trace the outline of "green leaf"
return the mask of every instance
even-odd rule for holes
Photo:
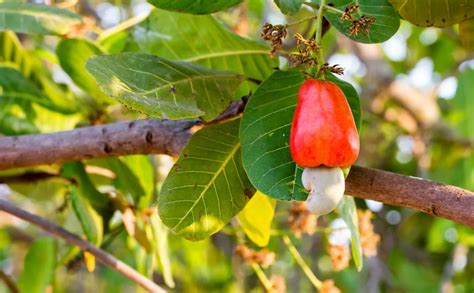
[[[63,176],[73,179],[78,185],[79,190],[80,194],[84,196],[94,209],[102,215],[108,211],[111,202],[109,198],[104,194],[100,193],[94,185],[89,176],[86,172],[84,165],[80,162],[71,162],[63,165]]]
[[[276,4],[280,9],[282,13],[287,14],[293,14],[298,12],[301,7],[301,6],[304,1],[305,0],[274,0]]]
[[[356,17],[360,17],[363,15],[375,17],[376,21],[372,26],[369,33],[365,34],[362,32],[355,36],[350,35],[349,28],[352,23],[351,21],[343,21],[340,14],[326,12],[325,16],[331,24],[340,32],[353,40],[363,43],[379,43],[387,40],[396,33],[400,25],[400,20],[397,13],[387,0],[359,0],[355,2],[360,5],[359,11],[353,15]],[[334,0],[329,2],[339,9],[344,10],[346,6],[354,1],[350,0]]]
[[[220,114],[230,104],[236,89],[243,80],[241,76],[231,73],[211,70],[196,64],[170,60],[143,53],[123,53],[123,54],[104,56],[96,56],[89,60],[86,66],[89,71],[94,77],[103,91],[132,109],[154,116],[167,119],[195,118],[200,116],[207,121],[211,120]]]
[[[150,3],[155,6],[162,9],[180,12],[195,14],[208,14],[222,10],[238,4],[242,2],[242,0],[198,0],[200,1],[192,0],[149,0]]]
[[[11,103],[17,103],[20,101],[31,103],[36,103],[48,108],[55,109],[55,106],[48,97],[47,97],[33,84],[27,79],[18,71],[12,67],[8,67],[0,66],[0,90],[1,102],[3,105]]]
[[[442,27],[450,26],[459,23],[468,19],[474,17],[474,2],[462,0],[453,0],[449,1],[443,0],[388,0],[400,14],[403,18],[416,25],[425,27],[429,26]]]
[[[52,35],[63,35],[69,32],[72,26],[79,24],[82,20],[81,16],[65,9],[60,9],[52,6],[30,3],[21,3],[8,2],[4,3],[0,3],[0,30],[11,30],[17,32],[24,33]]]
[[[93,56],[104,54],[102,50],[93,43],[83,39],[62,39],[59,43],[56,49],[58,59],[63,70],[69,75],[76,85],[95,98],[96,101],[100,103],[107,103],[112,101],[110,97],[103,93],[97,85],[93,77],[86,70],[85,66],[88,59]]]
[[[471,18],[471,19],[464,21],[459,24],[459,31],[461,40],[464,47],[467,50],[474,52],[474,18]]]
[[[39,131],[35,121],[37,117],[37,109],[33,105],[38,105],[54,111],[63,112],[65,109],[55,103],[39,89],[36,85],[26,78],[17,69],[7,66],[0,66],[0,132],[9,135],[24,134],[35,133]]]
[[[173,277],[169,255],[168,234],[168,230],[155,212],[150,217],[150,222],[154,240],[155,248],[155,256],[160,267],[166,285],[171,288],[175,288],[175,283]]]
[[[357,208],[353,197],[345,195],[340,203],[337,208],[339,213],[345,222],[351,232],[351,242],[352,254],[354,262],[358,271],[361,271],[363,266],[363,256],[360,236],[358,222]]]
[[[244,232],[250,240],[259,246],[264,247],[268,245],[270,238],[271,225],[275,212],[276,200],[269,197],[258,191],[257,191],[241,212],[237,216]]]
[[[79,188],[73,187],[70,194],[71,203],[75,214],[79,221],[88,241],[94,244],[99,246],[102,242],[103,236],[103,222],[101,216],[95,211],[87,200],[85,195],[81,194]]]
[[[178,59],[189,62],[195,62],[212,69],[235,72],[257,80],[263,80],[271,74],[278,65],[278,60],[269,58],[269,47],[241,37],[234,33],[227,30],[213,16],[198,16],[175,13],[159,10],[154,10],[145,21],[135,28],[133,35],[135,40],[143,51],[165,58]]]
[[[158,209],[160,217],[165,225],[169,227],[172,231],[190,240],[201,240],[220,230],[224,225],[244,207],[247,201],[246,195],[254,194],[254,189],[248,180],[242,167],[238,132],[240,119],[232,121],[204,128],[193,136],[183,151],[164,183],[158,201]]]
[[[35,241],[31,246],[25,258],[23,271],[18,281],[18,287],[20,292],[37,293],[42,293],[47,291],[47,287],[52,283],[56,261],[55,258],[55,244],[53,239],[46,238],[42,238]]]
[[[295,164],[291,156],[289,148],[289,140],[290,130],[297,99],[298,90],[304,79],[301,73],[293,71],[280,71],[275,73],[262,83],[247,104],[241,123],[240,134],[242,149],[243,165],[252,184],[261,192],[271,197],[282,200],[306,200],[307,194],[301,183],[301,177],[302,169]],[[326,79],[337,83],[344,92],[352,110],[358,128],[360,125],[360,103],[357,93],[351,85],[329,75]]]

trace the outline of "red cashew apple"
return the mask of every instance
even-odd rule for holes
[[[298,93],[298,99],[295,111],[290,134],[290,149],[293,160],[299,165],[305,168],[302,178],[303,186],[310,191],[306,202],[308,210],[319,216],[326,214],[334,210],[343,198],[345,187],[344,176],[340,167],[346,167],[351,165],[356,161],[359,151],[359,137],[351,109],[343,92],[335,83],[314,79],[308,79],[301,86]]]

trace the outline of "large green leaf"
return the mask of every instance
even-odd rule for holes
[[[31,246],[25,258],[23,271],[18,281],[18,288],[20,292],[37,293],[42,293],[47,291],[47,287],[52,283],[56,261],[55,258],[55,244],[53,239],[47,238],[42,238],[35,241]]]
[[[280,9],[282,13],[287,14],[293,14],[299,11],[304,0],[274,0],[276,4]]]
[[[353,197],[345,195],[340,203],[337,208],[338,211],[348,227],[351,233],[351,246],[353,259],[355,264],[358,271],[361,271],[363,266],[363,255],[360,235],[358,221],[357,208]]]
[[[252,195],[255,191],[246,176],[242,166],[238,132],[240,119],[208,127],[201,130],[193,136],[163,184],[162,190],[158,200],[158,210],[163,223],[176,233],[190,240],[201,240],[216,232],[220,229],[245,206],[247,199],[246,195]]]
[[[69,75],[76,85],[77,85],[87,93],[94,97],[97,102],[102,103],[106,103],[112,101],[107,95],[102,92],[93,78],[87,71],[85,66],[88,59],[93,56],[104,54],[104,53],[101,49],[91,42],[84,39],[62,39],[59,43],[56,49],[58,59],[63,70]]]
[[[341,15],[328,12],[324,15],[336,29],[348,37],[358,42],[367,43],[379,43],[387,40],[396,33],[400,25],[400,20],[397,13],[387,0],[360,0],[356,1],[348,0],[334,0],[326,2],[332,4],[340,10],[344,10],[347,5],[354,2],[360,5],[359,11],[353,15],[359,17],[363,15],[375,17],[376,21],[372,26],[369,33],[365,34],[362,32],[355,36],[349,34],[349,28],[352,23],[351,21],[345,21],[341,20]],[[316,0],[312,1],[317,3],[320,1]]]
[[[89,71],[94,77],[103,91],[132,109],[161,118],[172,119],[193,118],[201,116],[205,120],[211,120],[221,113],[230,103],[236,89],[243,80],[241,76],[233,73],[211,70],[193,63],[170,60],[143,53],[125,53],[116,55],[96,56],[89,60],[86,66]]]
[[[250,200],[242,211],[237,216],[244,232],[251,241],[261,247],[267,246],[269,242],[270,238],[271,226],[274,216],[276,204],[276,200],[265,195],[261,192],[257,191]]]
[[[31,3],[6,2],[4,3],[0,3],[0,30],[10,30],[21,33],[44,34],[62,35],[69,32],[73,25],[79,24],[82,20],[81,16],[70,11],[51,6]]]
[[[159,8],[173,11],[189,13],[194,14],[207,14],[219,11],[230,7],[239,4],[243,0],[198,0],[200,1],[192,0],[148,0],[151,4]]]
[[[269,58],[269,47],[241,37],[234,33],[227,30],[211,16],[196,16],[169,12],[161,10],[154,10],[147,19],[134,30],[134,38],[142,50],[165,58],[178,59],[190,62],[195,62],[212,69],[231,71],[259,80],[264,80],[273,72],[273,68],[278,66],[278,60]]]
[[[291,71],[287,72],[279,71],[270,76],[265,82],[261,84],[247,105],[241,122],[240,135],[242,150],[243,164],[251,182],[258,190],[267,195],[280,200],[306,200],[307,194],[301,184],[301,175],[302,169],[296,165],[292,159],[289,148],[289,138],[290,130],[297,99],[297,92],[304,79],[301,73]],[[360,122],[360,103],[357,93],[351,85],[329,75],[327,79],[337,83],[344,92],[353,112],[354,118],[359,128]]]
[[[474,18],[471,18],[471,19],[464,21],[459,24],[459,31],[461,40],[464,47],[468,50],[472,52],[474,52]]]
[[[402,17],[416,25],[425,27],[429,26],[444,27],[459,23],[470,18],[474,17],[474,1],[458,0],[452,0],[448,1],[444,0],[388,0],[398,11]]]

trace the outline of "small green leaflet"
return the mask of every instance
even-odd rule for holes
[[[123,53],[115,55],[96,56],[88,60],[86,67],[96,80],[102,90],[110,96],[134,110],[156,117],[166,119],[178,119],[202,117],[206,122],[216,117],[230,104],[236,89],[243,80],[242,76],[228,72],[212,70],[193,63],[170,60],[143,53]]]
[[[289,148],[289,140],[290,130],[297,99],[298,90],[304,79],[301,73],[293,71],[278,71],[261,84],[247,104],[242,120],[240,130],[240,136],[242,148],[243,165],[252,184],[261,192],[271,197],[282,200],[306,200],[307,194],[301,183],[301,177],[302,169],[295,164],[291,156]],[[357,127],[360,127],[360,102],[356,91],[351,85],[332,76],[328,76],[327,80],[335,82],[344,92],[352,110]]]
[[[351,246],[353,259],[355,264],[358,271],[361,271],[363,266],[363,253],[362,249],[359,229],[358,222],[357,208],[353,197],[351,196],[345,195],[340,203],[337,208],[338,211],[348,227],[351,233]]]
[[[180,12],[195,14],[208,14],[223,10],[230,7],[238,4],[242,2],[242,0],[179,0],[149,0],[150,3],[155,6],[162,9]]]
[[[453,25],[474,17],[474,2],[470,0],[449,0],[451,1],[443,0],[388,0],[398,11],[403,18],[416,25],[426,27],[432,26],[439,27],[444,27]]]
[[[195,62],[212,69],[230,71],[258,80],[263,80],[271,74],[278,65],[278,58],[269,58],[269,50],[268,46],[243,38],[228,30],[211,15],[199,16],[165,11],[156,9],[141,23],[133,31],[133,37],[142,51],[156,55],[163,58],[178,59],[189,62]]]
[[[177,161],[163,184],[158,201],[158,209],[161,220],[174,232],[190,240],[198,241],[204,239],[220,230],[230,219],[241,211],[247,202],[247,198],[254,194],[255,190],[248,180],[242,167],[240,147],[238,134],[240,120],[236,119],[225,123],[207,127],[194,134]]]
[[[396,33],[400,25],[400,20],[397,13],[387,0],[360,0],[356,1],[346,0],[335,0],[327,2],[332,4],[337,8],[344,11],[348,4],[355,2],[360,5],[359,12],[354,14],[355,17],[360,17],[363,15],[375,17],[375,21],[370,30],[369,34],[360,33],[355,36],[349,35],[349,28],[352,23],[351,21],[345,21],[341,20],[341,15],[329,12],[325,12],[325,16],[331,24],[340,32],[355,41],[363,43],[378,43],[386,41]],[[319,0],[312,0],[316,3],[319,3]]]
[[[4,3],[0,3],[0,30],[9,30],[22,33],[53,35],[63,35],[69,32],[73,25],[81,24],[82,20],[81,16],[65,9],[60,9],[52,6],[32,3],[24,3],[6,2]]]
[[[37,293],[42,293],[47,292],[47,288],[53,280],[54,272],[56,264],[55,255],[56,255],[55,248],[55,243],[53,239],[49,238],[41,238],[34,241],[29,250],[25,258],[23,269],[23,271],[18,281],[18,288],[20,292]]]
[[[91,205],[87,199],[84,195],[80,194],[81,190],[76,187],[72,187],[70,195],[71,203],[75,214],[79,221],[88,241],[94,244],[99,246],[102,242],[103,236],[103,224],[102,217],[93,209]]]
[[[264,247],[268,245],[270,238],[271,226],[274,216],[276,204],[276,200],[267,196],[261,192],[257,191],[250,200],[242,211],[237,216],[244,232],[250,240],[260,247]]]

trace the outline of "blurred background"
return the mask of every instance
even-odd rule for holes
[[[358,165],[426,178],[474,191],[474,56],[461,46],[456,26],[442,29],[417,27],[404,21],[394,37],[382,44],[366,45],[353,42],[332,28],[323,38],[327,62],[345,67],[343,79],[349,81],[358,91],[362,104],[363,125],[361,129],[362,147]],[[381,237],[372,241],[378,248],[366,257],[363,271],[359,273],[352,262],[348,264],[327,251],[330,244],[348,247],[350,234],[342,220],[335,215],[320,219],[317,229],[310,223],[295,228],[291,223],[291,216],[302,216],[292,204],[279,201],[272,226],[273,236],[268,247],[274,258],[264,274],[286,285],[287,292],[311,292],[313,287],[280,235],[303,233],[292,242],[319,280],[332,279],[337,287],[344,292],[474,292],[474,230],[441,218],[437,218],[411,210],[388,206],[378,202],[357,199],[358,208],[369,210],[375,233]],[[236,244],[235,222],[208,240],[194,243],[169,234],[168,252],[177,292],[259,292],[263,290],[255,273],[234,251]],[[134,40],[137,36],[133,26],[145,18],[152,8],[145,0],[75,0],[71,1],[36,1],[74,10],[90,18],[90,26],[76,33],[82,37],[95,39],[106,34],[109,41],[101,44],[111,52],[120,45],[121,51],[137,50]],[[23,171],[0,172],[0,197],[9,199],[23,208],[44,216],[80,235],[81,228],[66,203],[68,181],[54,177],[43,180],[20,179]],[[82,255],[67,258],[69,247],[56,240],[54,246],[60,257],[49,292],[135,292],[141,290],[120,275],[99,264],[93,273],[87,272]],[[25,257],[32,243],[47,236],[42,231],[8,215],[0,213],[0,292],[9,292],[7,283],[1,281],[10,278],[21,280],[26,264]],[[35,108],[34,122],[30,125],[23,121],[0,119],[0,134],[11,135],[72,129],[78,125],[87,125],[144,117],[113,104],[103,113],[62,115]],[[240,5],[215,15],[227,28],[245,37],[258,40],[262,23],[283,24],[315,13],[305,9],[289,18],[281,14],[271,0],[249,0]],[[54,83],[61,84],[61,91],[73,97],[87,96],[59,66],[55,53],[58,38],[18,35],[21,47],[43,63]],[[164,283],[162,267],[149,271],[152,262],[136,240],[128,235],[119,214],[114,216],[116,230],[104,240],[103,248],[145,273],[152,274],[157,282]],[[158,188],[174,160],[165,156],[154,156],[149,166],[151,177],[155,174]],[[88,168],[92,179],[101,192],[116,188],[116,182],[102,178],[107,176]],[[291,30],[305,32],[311,24],[303,23]],[[288,38],[284,48],[293,48],[293,40]],[[134,164],[145,156],[136,156],[128,160]],[[5,63],[7,58],[3,49],[0,58]],[[91,162],[95,166],[106,166],[104,162]],[[340,258],[345,258],[347,253],[342,250]],[[285,68],[285,60],[281,58],[281,67]]]

